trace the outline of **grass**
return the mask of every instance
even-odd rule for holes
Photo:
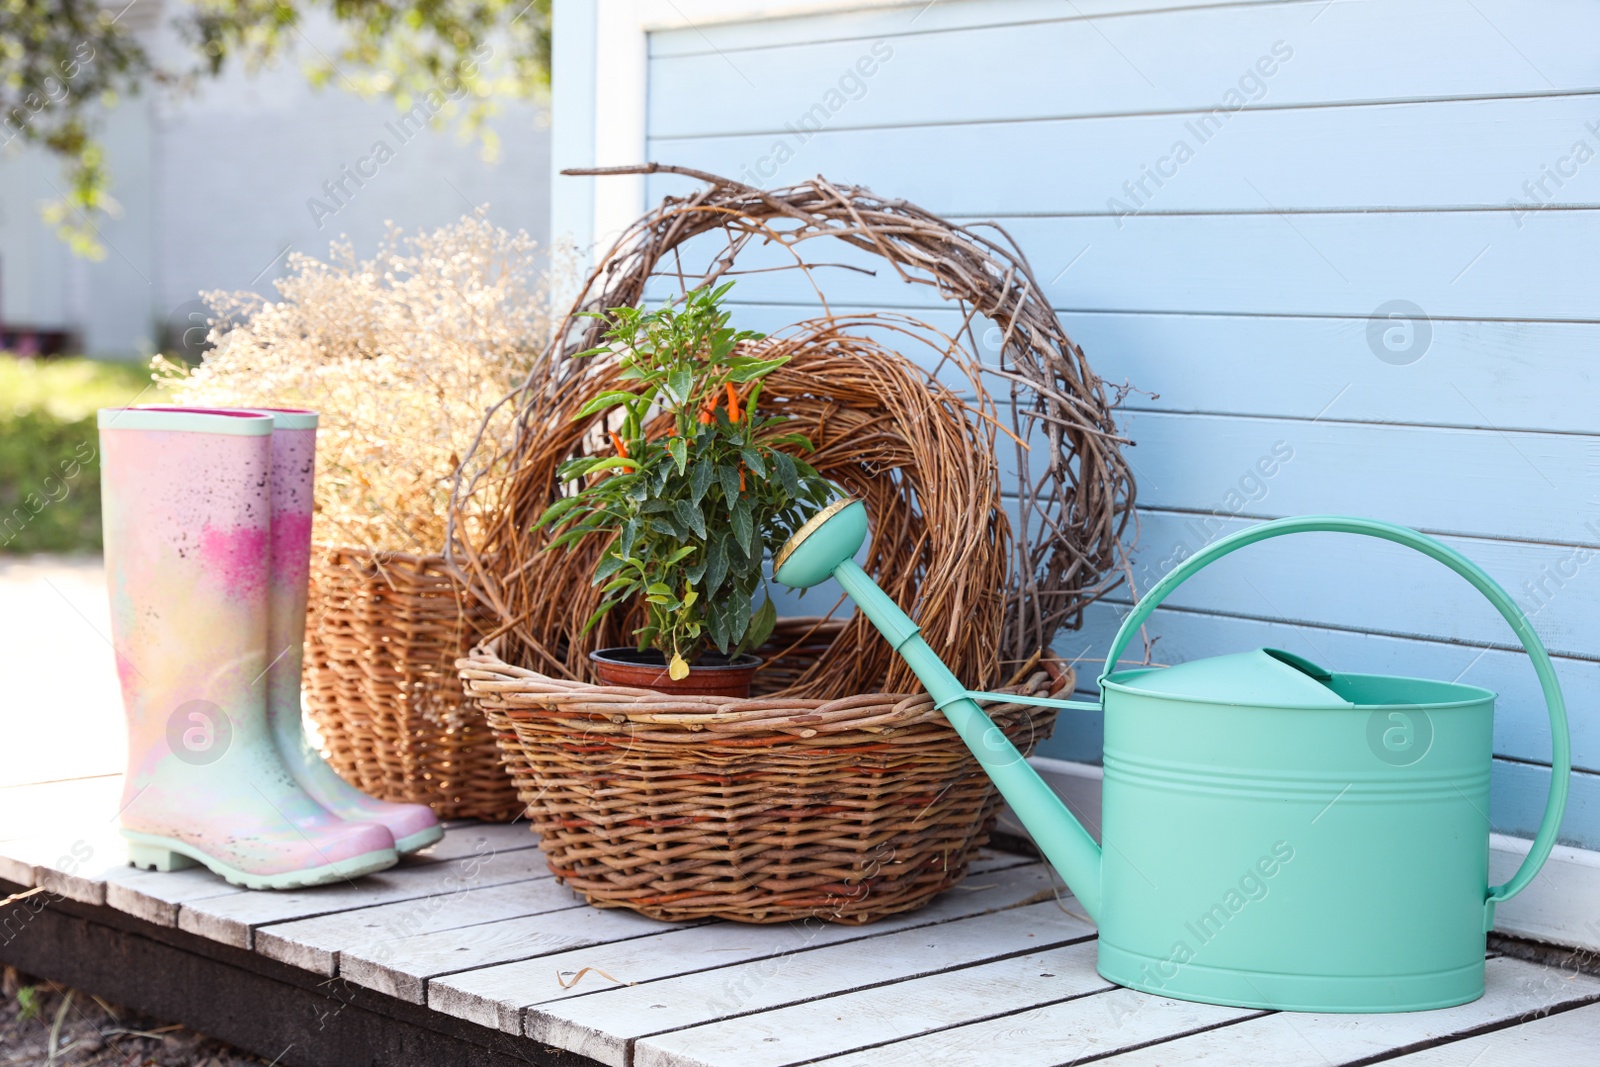
[[[97,408],[129,404],[139,398],[149,384],[149,371],[138,364],[100,362],[84,359],[20,359],[0,353],[0,553],[100,551],[101,538]]]
[[[77,358],[53,359],[20,359],[0,352],[0,420],[30,412],[41,412],[59,421],[72,422],[93,416],[98,408],[130,404],[150,383],[150,370],[142,363],[116,363]]]

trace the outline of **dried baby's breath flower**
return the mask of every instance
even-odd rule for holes
[[[442,549],[455,472],[482,427],[490,455],[505,452],[514,430],[514,410],[504,404],[485,425],[485,415],[542,359],[559,316],[554,310],[573,277],[572,255],[549,255],[524,232],[512,234],[491,224],[481,211],[431,233],[407,236],[391,225],[375,259],[359,261],[349,243],[333,243],[328,262],[294,253],[274,301],[252,293],[204,293],[214,315],[208,338],[214,346],[194,369],[156,357],[155,374],[177,404],[300,407],[320,411],[315,536],[320,541],[381,551],[432,553]]]

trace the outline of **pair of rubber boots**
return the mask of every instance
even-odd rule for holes
[[[156,408],[105,409],[99,413],[105,550],[114,644],[128,724],[129,754],[120,821],[133,865],[169,871],[201,863],[230,882],[252,888],[291,888],[340,881],[392,866],[399,856],[438,841],[443,832],[427,806],[377,801],[344,782],[309,744],[302,731],[300,690],[310,557],[316,414],[308,411]]]

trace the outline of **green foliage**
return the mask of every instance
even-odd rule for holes
[[[767,552],[780,546],[833,491],[811,466],[791,453],[812,448],[802,435],[781,433],[784,417],[760,414],[758,406],[763,380],[789,357],[759,358],[748,351],[763,335],[733,329],[720,303],[733,283],[701,288],[656,310],[612,308],[606,346],[580,354],[618,353],[624,388],[601,393],[577,415],[604,418],[617,454],[576,458],[563,466],[561,477],[576,484],[575,492],[555,502],[535,525],[555,532],[550,548],[568,546],[593,533],[616,534],[596,568],[594,580],[605,596],[589,627],[630,599],[643,597],[648,621],[635,632],[640,649],[657,648],[670,658],[674,678],[709,646],[729,655],[760,645],[772,631],[777,612],[769,596],[753,614],[753,596],[766,588],[761,564]],[[670,423],[665,433],[646,435],[664,421]]]
[[[436,119],[458,114],[464,131],[480,136],[491,152],[496,141],[488,123],[500,98],[537,96],[547,90],[550,47],[550,0],[418,0],[406,4],[366,0],[202,0],[174,6],[173,25],[193,47],[192,62],[160,67],[141,45],[127,7],[88,0],[10,0],[0,4],[0,139],[42,146],[63,161],[63,181],[43,215],[81,255],[104,257],[95,223],[117,213],[98,135],[109,111],[122,97],[135,95],[149,82],[179,88],[222,72],[231,61],[258,68],[306,44],[300,26],[314,10],[325,12],[345,31],[345,42],[331,54],[305,46],[306,73],[314,85],[333,84],[362,94],[389,96],[405,112],[422,100]]]
[[[136,366],[77,359],[55,360],[18,360],[0,354],[0,553],[99,551],[101,543],[101,524],[97,427],[94,413],[99,407],[131,404],[149,383],[149,373]]]
[[[18,1017],[19,1021],[27,1022],[40,1017],[42,1013],[42,1000],[37,987],[30,985],[19,987],[16,997],[20,1009]]]

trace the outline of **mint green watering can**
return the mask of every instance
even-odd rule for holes
[[[1097,972],[1118,985],[1180,999],[1259,1008],[1330,1012],[1386,1012],[1440,1008],[1476,1000],[1484,991],[1485,936],[1497,905],[1526,887],[1551,852],[1565,806],[1571,754],[1563,700],[1549,657],[1523,611],[1482,569],[1450,548],[1416,531],[1374,520],[1318,516],[1271,521],[1219,540],[1182,562],[1139,601],[1118,632],[1099,680],[1103,704],[1032,698],[1022,703],[1105,712],[1102,849],[974,701],[996,695],[967,690],[929,649],[915,625],[851,559],[867,537],[867,514],[861,502],[842,499],[812,518],[774,558],[775,579],[805,589],[834,576],[913,669],[1100,930]],[[1510,624],[1533,661],[1547,704],[1554,750],[1552,780],[1543,819],[1525,861],[1505,885],[1488,885],[1489,796],[1494,693],[1476,686],[1401,677],[1332,673],[1290,652],[1264,649],[1156,669],[1115,670],[1120,654],[1154,609],[1196,571],[1239,548],[1281,535],[1317,531],[1368,535],[1412,547],[1453,569],[1487,597]]]

